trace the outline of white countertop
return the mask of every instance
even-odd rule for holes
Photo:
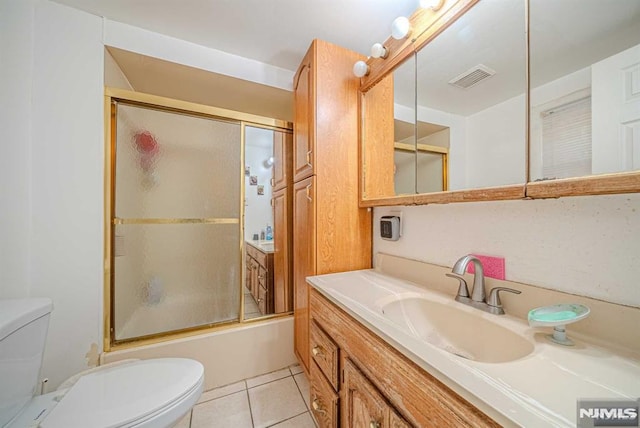
[[[543,337],[550,332],[550,328],[531,328],[525,320],[506,315],[498,316],[483,312],[457,302],[450,296],[429,290],[424,287],[371,270],[348,272],[308,277],[307,281],[322,294],[383,338],[391,345],[502,424],[518,425],[528,427],[551,426],[576,427],[577,398],[599,399],[605,398],[636,399],[640,398],[640,355],[621,349],[612,349],[591,343],[588,338],[568,332],[576,346],[570,347],[554,344]],[[417,293],[436,302],[468,311],[524,336],[534,344],[534,352],[521,359],[500,363],[486,363],[464,359],[433,346],[383,316],[380,305],[396,298]]]
[[[246,242],[261,251],[265,253],[273,253],[274,251],[274,241],[272,240],[247,240]]]

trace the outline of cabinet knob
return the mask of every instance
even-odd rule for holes
[[[258,279],[262,280],[266,277],[264,275],[258,275]]]
[[[262,298],[258,298],[257,301],[257,303],[260,303],[264,300]]]
[[[312,354],[315,356],[321,355],[322,353],[322,348],[318,345],[317,345],[312,348]]]
[[[375,421],[371,420],[373,421],[370,421],[369,428],[380,428],[381,426],[379,422]]]
[[[326,410],[323,409],[318,399],[317,398],[314,398],[313,402],[312,400],[312,407],[315,412],[322,414],[326,414]]]

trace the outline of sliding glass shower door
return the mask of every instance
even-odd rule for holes
[[[221,120],[132,103],[113,102],[111,126],[115,136],[111,149],[112,207],[111,337],[117,342],[209,325],[238,321],[240,305],[241,259],[241,197],[242,151],[241,122]]]

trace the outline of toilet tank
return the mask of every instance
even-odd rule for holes
[[[0,427],[5,425],[18,414],[21,410],[31,399],[36,391],[38,384],[49,320],[49,315],[52,309],[52,301],[47,298],[32,298],[30,299],[16,299],[0,300]]]

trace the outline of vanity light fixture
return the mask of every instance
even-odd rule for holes
[[[410,22],[408,18],[404,17],[399,17],[394,20],[392,24],[391,35],[394,39],[399,40],[403,39],[410,33],[411,29]]]
[[[389,54],[389,50],[382,45],[381,43],[375,43],[371,48],[371,57],[376,58],[380,58],[384,59],[387,58],[388,54]]]
[[[360,78],[365,76],[369,74],[369,67],[365,61],[360,60],[355,63],[353,67],[353,72],[355,76]]]
[[[420,5],[421,7],[426,9],[430,9],[434,11],[439,11],[437,10],[441,9],[445,2],[445,0],[420,0]]]

